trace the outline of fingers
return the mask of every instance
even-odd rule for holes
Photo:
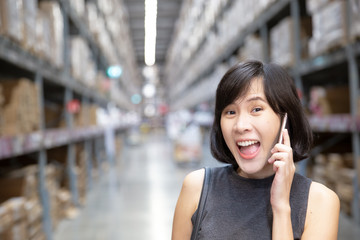
[[[275,162],[276,161],[281,161],[286,162],[289,158],[289,156],[290,158],[289,153],[285,152],[279,152],[272,154],[272,155],[268,160],[269,163],[271,164]]]
[[[273,165],[273,169],[276,173],[278,169],[285,165],[285,162],[279,161],[275,161]]]
[[[284,145],[289,146],[287,147],[291,147],[291,144],[289,134],[287,129],[284,129],[282,133],[283,135]]]

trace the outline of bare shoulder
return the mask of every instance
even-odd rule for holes
[[[205,173],[204,169],[200,169],[189,173],[184,179],[182,189],[181,191],[184,196],[187,200],[187,201],[192,203],[194,212],[196,210],[200,197],[202,188],[203,186],[204,175]]]
[[[337,239],[338,226],[339,218],[340,206],[340,202],[338,197],[336,193],[324,185],[316,182],[312,182],[309,193],[308,206],[307,211],[304,231],[302,239]]]
[[[184,179],[182,187],[175,210],[173,224],[172,239],[190,239],[191,234],[192,230],[192,225],[191,218],[195,211],[198,205],[202,189],[203,182],[205,170],[201,169],[192,172],[187,175]]]
[[[339,204],[339,199],[336,193],[335,192],[324,185],[320,183],[316,182],[312,182],[311,187],[310,185],[309,200],[311,203],[318,204],[327,204],[335,206],[338,204]]]
[[[204,177],[205,172],[204,169],[200,169],[189,173],[186,176],[183,183],[183,187],[188,188],[193,191],[201,191],[203,183]]]

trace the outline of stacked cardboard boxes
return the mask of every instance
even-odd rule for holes
[[[0,201],[1,203],[0,208],[7,225],[6,228],[3,228],[3,233],[0,233],[1,239],[28,239],[32,240],[45,239],[42,223],[42,215],[43,211],[38,196],[37,165],[31,165],[26,167],[13,171],[0,178],[0,186],[1,190],[0,195]]]
[[[4,202],[0,206],[0,212],[2,212],[2,217],[0,217],[6,221],[4,223],[0,221],[0,239],[5,240],[17,240],[30,239],[27,229],[26,220],[25,202],[26,202],[25,198],[21,197],[12,198]]]
[[[283,66],[288,67],[293,66],[295,62],[295,44],[294,23],[292,17],[287,17],[278,23],[270,32],[270,58],[272,62],[275,62]],[[311,18],[307,17],[303,17],[301,20],[300,33],[300,41],[302,57],[304,59],[308,57],[308,41],[311,36],[312,29],[311,26]]]
[[[23,18],[24,28],[24,35],[22,41],[22,46],[27,50],[34,52],[34,48],[37,43],[36,40],[36,28],[37,20],[36,20],[38,12],[38,4],[37,0],[23,0],[23,14],[24,20]]]
[[[23,0],[0,0],[0,5],[1,25],[2,27],[1,32],[12,40],[20,44],[23,39],[24,28],[23,19]]]
[[[83,38],[79,36],[75,36],[71,38],[71,57],[70,55],[71,61],[71,73],[74,78],[78,81],[89,87],[95,87],[96,83],[96,77],[97,73],[96,66],[93,59],[90,49]]]
[[[264,61],[263,41],[262,40],[259,35],[254,34],[253,35],[249,35],[245,38],[244,45],[244,46],[240,48],[238,55],[239,62],[240,61],[253,60],[257,60]]]
[[[86,200],[87,184],[87,179],[88,175],[87,170],[88,169],[87,154],[84,149],[84,145],[79,143],[78,142],[76,149],[76,157],[77,165],[76,172],[78,183],[77,181],[78,186],[79,200],[80,204],[84,205]]]
[[[66,195],[70,195],[70,181],[68,173],[67,159],[67,155],[68,151],[67,147],[63,146],[63,147],[54,148],[47,151],[48,161],[57,166],[57,170],[56,177],[58,180],[58,185],[53,187],[57,187],[56,194],[57,199],[61,202],[56,204],[63,204],[60,209],[65,212],[65,216],[70,215],[73,207],[76,207],[70,203],[71,199]],[[79,197],[79,201],[81,204],[85,203],[86,198],[87,176],[87,161],[83,147],[83,145],[79,143],[80,144],[76,144],[75,151],[75,168],[72,170],[74,171],[77,185],[77,189]],[[59,218],[58,213],[54,213],[55,218]]]
[[[39,126],[39,113],[38,90],[35,84],[26,78],[19,79],[12,79],[0,80],[0,136],[12,136],[20,134],[26,134],[38,130]]]
[[[39,240],[43,239],[45,240],[45,233],[44,235],[42,220],[43,222],[43,209],[41,204],[39,204],[39,201],[33,200],[27,200],[25,203],[25,208],[26,216],[25,216],[29,240]]]
[[[97,124],[97,106],[94,104],[82,104],[78,113],[74,114],[74,125],[78,127],[86,127],[93,126]]]
[[[352,212],[351,209],[352,201],[354,196],[353,189],[353,181],[356,174],[353,163],[353,157],[352,153],[342,154],[334,153],[329,154],[320,154],[315,157],[315,164],[311,170],[312,180],[322,183],[330,188],[336,192],[340,199],[341,205],[342,210],[350,216]]]
[[[310,94],[309,109],[311,113],[320,116],[328,115],[333,114],[341,114],[350,112],[350,105],[349,88],[346,86],[332,86],[327,87],[323,86],[315,86],[310,89]]]
[[[63,41],[64,37],[63,22],[63,17],[60,8],[59,3],[54,1],[43,1],[39,2],[35,0],[0,0],[0,33],[20,45],[26,50],[31,52],[40,57],[50,61],[56,67],[61,68],[63,64],[63,57],[64,45]]]
[[[345,46],[348,36],[350,40],[360,37],[360,15],[358,11],[355,7],[350,7],[350,12],[347,11],[347,1],[337,0],[307,0],[307,10],[312,15],[313,23],[313,36],[309,43],[309,52],[310,56],[316,56],[330,51],[337,48]],[[350,21],[350,28],[347,27],[348,16]]]
[[[50,27],[50,47],[51,45],[50,52],[50,60],[52,64],[59,68],[63,68],[64,56],[63,58],[64,44],[64,35],[63,16],[58,2],[48,1],[42,1],[39,3],[39,7],[46,17],[47,21],[49,21]]]

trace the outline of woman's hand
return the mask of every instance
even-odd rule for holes
[[[273,212],[272,239],[276,240],[283,239],[293,239],[293,233],[291,219],[290,194],[291,187],[295,171],[295,166],[293,160],[293,152],[290,144],[290,140],[288,132],[285,128],[282,133],[283,135],[283,144],[279,143],[275,145],[271,151],[272,155],[269,160],[268,160],[270,164],[273,164],[273,168],[275,172],[275,176],[272,184],[271,191],[271,195],[270,200]]]
[[[275,145],[271,151],[272,155],[268,161],[271,164],[273,164],[273,168],[275,172],[275,176],[272,184],[271,193],[271,204],[274,211],[290,208],[289,200],[291,187],[295,171],[295,165],[293,161],[293,152],[290,144],[290,140],[289,135],[287,129],[284,129],[282,133],[283,135],[283,144],[279,143]]]

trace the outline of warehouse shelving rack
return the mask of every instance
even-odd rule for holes
[[[356,173],[353,183],[354,197],[352,207],[352,213],[354,220],[360,224],[359,188],[360,178],[360,138],[359,134],[360,128],[360,122],[357,103],[357,98],[360,93],[359,83],[360,41],[351,41],[347,35],[347,43],[342,47],[336,50],[308,59],[301,59],[300,30],[300,19],[301,15],[307,15],[306,10],[306,1],[294,0],[278,0],[271,5],[252,22],[248,25],[233,39],[227,43],[226,48],[213,59],[209,59],[203,64],[203,68],[195,74],[185,83],[179,82],[187,72],[195,72],[192,67],[196,59],[193,55],[188,62],[175,74],[170,76],[172,82],[178,82],[182,90],[170,97],[171,101],[172,110],[187,108],[193,108],[201,102],[186,101],[183,96],[191,97],[186,94],[190,91],[201,95],[204,90],[196,91],[197,88],[203,87],[207,77],[213,72],[217,65],[231,61],[232,57],[244,43],[246,37],[254,33],[259,33],[263,43],[264,62],[270,62],[269,47],[269,33],[271,28],[283,18],[290,16],[294,24],[294,41],[293,45],[294,49],[294,66],[287,69],[292,76],[298,89],[302,93],[307,93],[309,85],[315,84],[312,76],[318,74],[322,75],[316,84],[323,84],[327,83],[326,72],[334,68],[341,68],[348,80],[347,84],[350,90],[350,102],[351,110],[349,114],[337,115],[322,117],[310,116],[310,122],[314,132],[331,134],[332,136],[324,142],[314,148],[310,155],[315,155],[344,140],[347,136],[351,135],[351,145]],[[347,12],[350,13],[351,7],[351,0],[346,0],[347,8]],[[350,28],[351,21],[350,14],[347,14],[347,28]],[[207,100],[213,104],[214,96]],[[231,6],[235,1],[230,0],[228,4]],[[199,49],[194,52],[199,52],[203,45],[199,45]],[[209,80],[208,86],[212,86]],[[224,11],[221,15],[227,14]],[[236,25],[231,28],[236,29]],[[170,65],[167,69],[171,69]]]
[[[15,43],[4,36],[0,36],[0,61],[9,69],[4,69],[0,71],[8,71],[5,76],[18,77],[22,77],[23,74],[35,83],[39,92],[38,103],[39,101],[40,117],[39,130],[31,133],[19,136],[5,137],[0,137],[0,160],[13,158],[21,155],[34,154],[37,156],[38,166],[39,193],[42,206],[43,206],[43,226],[46,238],[50,240],[53,238],[52,225],[50,214],[51,207],[49,201],[49,194],[46,185],[46,179],[45,168],[48,162],[47,155],[47,149],[62,146],[68,146],[67,159],[67,174],[69,179],[72,202],[75,206],[80,206],[75,173],[75,144],[82,141],[86,152],[88,177],[87,182],[88,189],[92,184],[92,162],[93,156],[96,160],[96,165],[100,166],[102,162],[111,160],[103,158],[100,153],[104,148],[104,137],[106,134],[106,128],[102,126],[80,127],[82,128],[74,127],[72,115],[65,110],[65,117],[66,127],[58,129],[46,129],[45,124],[44,102],[45,100],[45,87],[50,86],[61,92],[56,94],[57,101],[61,101],[64,106],[70,101],[75,98],[80,98],[81,103],[85,104],[90,103],[94,103],[100,106],[105,106],[109,103],[115,101],[108,96],[82,85],[70,76],[70,62],[68,37],[70,34],[70,22],[76,27],[78,32],[86,41],[89,45],[96,62],[97,67],[104,72],[109,65],[107,60],[82,20],[70,8],[68,0],[59,0],[60,5],[64,19],[64,65],[63,69],[58,69],[46,61],[28,52]],[[116,125],[108,127],[117,134],[128,128],[131,124],[120,123]],[[129,107],[126,102],[114,102],[118,107],[127,110]]]

